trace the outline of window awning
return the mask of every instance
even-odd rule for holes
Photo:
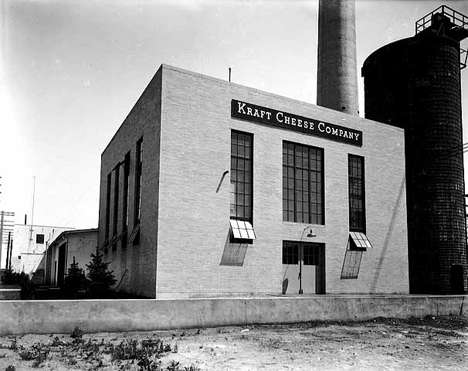
[[[247,221],[246,221],[231,219],[230,224],[233,235],[235,239],[246,239],[251,240],[256,239],[256,236],[251,223]]]
[[[107,238],[102,244],[100,247],[100,249],[104,249],[103,250],[108,248],[109,244],[109,240]]]
[[[133,243],[140,229],[140,224],[138,223],[134,228],[131,233],[128,239],[128,243]]]
[[[119,236],[115,234],[112,238],[109,243],[109,245],[113,245],[118,242],[119,238]]]
[[[356,248],[359,249],[363,249],[372,248],[372,244],[370,242],[368,238],[365,233],[359,232],[350,232],[350,237],[351,239],[354,243]]]

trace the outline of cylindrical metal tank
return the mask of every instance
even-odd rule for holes
[[[365,88],[365,117],[405,129],[408,236],[410,293],[445,293],[467,291],[467,253],[465,211],[460,73],[460,53],[458,41],[426,31],[411,38],[401,40],[385,46],[371,54],[365,62],[362,71]]]
[[[355,0],[319,0],[318,52],[317,105],[325,107],[355,115],[359,114],[357,77],[356,46],[355,5]]]

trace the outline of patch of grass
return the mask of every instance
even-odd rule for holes
[[[194,365],[191,365],[187,367],[184,367],[183,371],[200,371],[199,367],[198,367]]]
[[[167,371],[178,371],[180,370],[180,366],[179,362],[174,361],[170,361],[172,362],[167,366]]]
[[[77,327],[70,336],[73,340],[64,341],[55,335],[49,344],[38,343],[29,348],[18,346],[14,338],[10,348],[17,353],[22,361],[33,361],[32,368],[40,367],[49,357],[49,353],[54,354],[55,359],[60,359],[64,366],[84,366],[83,361],[88,366],[92,365],[96,369],[105,366],[117,367],[115,369],[126,369],[132,365],[141,371],[200,371],[196,365],[185,367],[174,361],[163,367],[160,359],[168,354],[177,352],[177,343],[173,346],[164,342],[160,339],[146,339],[142,340],[130,339],[124,340],[117,345],[111,341],[105,342],[104,339],[98,340],[90,338],[86,340],[83,339],[83,331]]]
[[[107,344],[105,352],[111,355],[112,362],[127,360],[135,360],[140,368],[140,370],[161,370],[159,358],[172,351],[172,347],[168,344],[164,344],[161,339],[153,340],[149,339],[139,342],[136,340],[132,339],[122,341],[119,345],[115,346],[111,343]]]
[[[22,360],[28,361],[33,360],[32,368],[39,367],[47,358],[49,354],[50,350],[48,346],[42,343],[38,343],[27,349],[19,349],[19,355]]]
[[[64,342],[60,340],[58,336],[55,336],[53,339],[52,343],[51,344],[52,347],[56,347],[65,345],[65,343]]]

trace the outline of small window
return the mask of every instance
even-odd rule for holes
[[[250,222],[246,221],[231,219],[230,222],[231,228],[233,235],[234,239],[241,239],[246,240],[244,239],[251,240],[256,239],[256,236],[252,226]]]
[[[298,257],[299,245],[296,243],[287,242],[283,242],[282,264],[293,265],[297,265],[299,260]]]
[[[36,237],[36,243],[39,244],[44,244],[44,234],[37,234]]]

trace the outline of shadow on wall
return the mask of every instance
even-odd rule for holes
[[[387,251],[388,250],[393,232],[402,200],[405,187],[405,177],[403,177],[395,205],[392,211],[392,215],[388,230],[385,239],[383,246],[376,268],[376,273],[372,282],[370,286],[370,293],[375,293],[376,288],[379,282],[380,274]]]
[[[228,232],[224,247],[223,253],[221,259],[220,266],[243,266],[248,245],[250,244],[245,243],[234,243],[230,242],[230,232]]]

